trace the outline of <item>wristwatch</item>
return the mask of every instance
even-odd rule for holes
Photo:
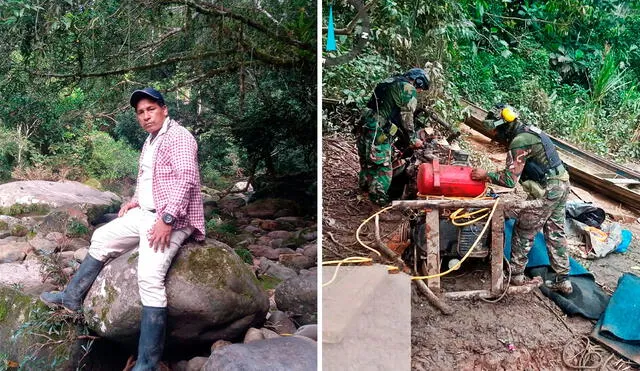
[[[162,220],[165,224],[169,225],[173,225],[173,224],[175,221],[175,217],[170,214],[166,213],[165,212],[162,216]]]

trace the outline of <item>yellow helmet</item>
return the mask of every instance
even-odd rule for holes
[[[508,123],[510,123],[516,120],[518,116],[516,112],[510,107],[509,106],[505,106],[501,111],[501,117]]]

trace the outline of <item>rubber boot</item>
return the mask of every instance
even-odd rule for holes
[[[572,293],[573,289],[571,282],[569,280],[567,275],[559,275],[552,281],[546,281],[545,284],[550,290],[555,291],[559,293],[564,295],[568,295]]]
[[[97,277],[102,268],[104,263],[88,254],[67,286],[62,292],[44,292],[40,295],[40,299],[48,305],[58,305],[62,306],[68,310],[75,312],[81,309],[84,297]]]
[[[163,352],[165,337],[165,333],[167,318],[167,307],[153,307],[143,306],[140,334],[138,350],[138,358],[132,371],[142,371],[155,370],[162,356]]]

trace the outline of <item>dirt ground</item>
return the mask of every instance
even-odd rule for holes
[[[574,365],[581,356],[574,356],[581,351],[591,354],[591,359],[581,358],[589,365],[602,365],[600,369],[621,370],[634,368],[629,362],[586,340],[595,323],[582,317],[568,317],[537,289],[528,294],[507,296],[497,303],[467,300],[447,301],[455,312],[447,317],[429,305],[425,298],[414,290],[412,301],[412,369],[417,370],[550,370],[571,369],[563,361],[563,350],[566,363]],[[355,231],[363,220],[380,209],[357,192],[358,159],[354,139],[333,136],[323,138],[323,257],[324,261],[355,256],[375,257],[355,240]],[[574,185],[572,197],[592,201],[621,220],[622,227],[632,231],[635,239],[626,254],[611,254],[602,259],[586,261],[579,259],[596,277],[596,281],[610,294],[615,288],[619,277],[625,272],[640,272],[634,268],[640,266],[640,225],[637,221],[640,215],[624,208],[609,199]],[[490,278],[487,261],[477,260],[461,267],[460,271],[441,278],[442,289],[474,289],[485,288]],[[484,153],[483,165],[493,162],[497,168],[503,166],[505,155],[499,146],[468,128],[462,137],[471,152]],[[402,219],[402,215],[389,215],[382,219],[382,236],[386,235],[397,227]],[[362,235],[365,242],[373,239],[373,232],[365,227]],[[512,344],[512,349],[498,339],[506,340]]]

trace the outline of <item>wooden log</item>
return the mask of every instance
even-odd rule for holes
[[[427,270],[426,275],[430,276],[435,275],[440,273],[440,249],[439,226],[439,212],[437,208],[427,212],[425,216],[426,226],[425,224],[426,232],[426,237],[425,239],[427,256],[426,263]],[[432,290],[438,293],[440,292],[440,277],[436,277],[427,280],[427,286]]]
[[[404,270],[405,264],[401,257],[392,250],[386,246],[386,245],[382,240],[380,234],[379,219],[379,215],[376,215],[374,220],[375,222],[375,226],[374,230],[377,246],[388,258],[392,259],[397,267],[402,271]]]
[[[504,254],[503,256],[504,242],[504,218],[502,205],[498,205],[491,220],[491,232],[492,236],[491,241],[491,285],[490,290],[493,295],[500,295],[503,291],[503,262]]]
[[[444,293],[444,297],[454,300],[469,299],[474,299],[483,298],[488,299],[493,298],[500,295],[495,295],[489,290],[468,290],[470,291],[448,292]],[[523,294],[531,292],[534,289],[538,287],[541,283],[536,284],[532,284],[520,286],[510,286],[507,290],[507,294]]]
[[[413,282],[415,283],[419,291],[426,296],[427,301],[432,305],[441,311],[444,315],[450,315],[454,312],[450,307],[443,302],[439,297],[434,294],[424,282],[423,280],[414,280]]]

